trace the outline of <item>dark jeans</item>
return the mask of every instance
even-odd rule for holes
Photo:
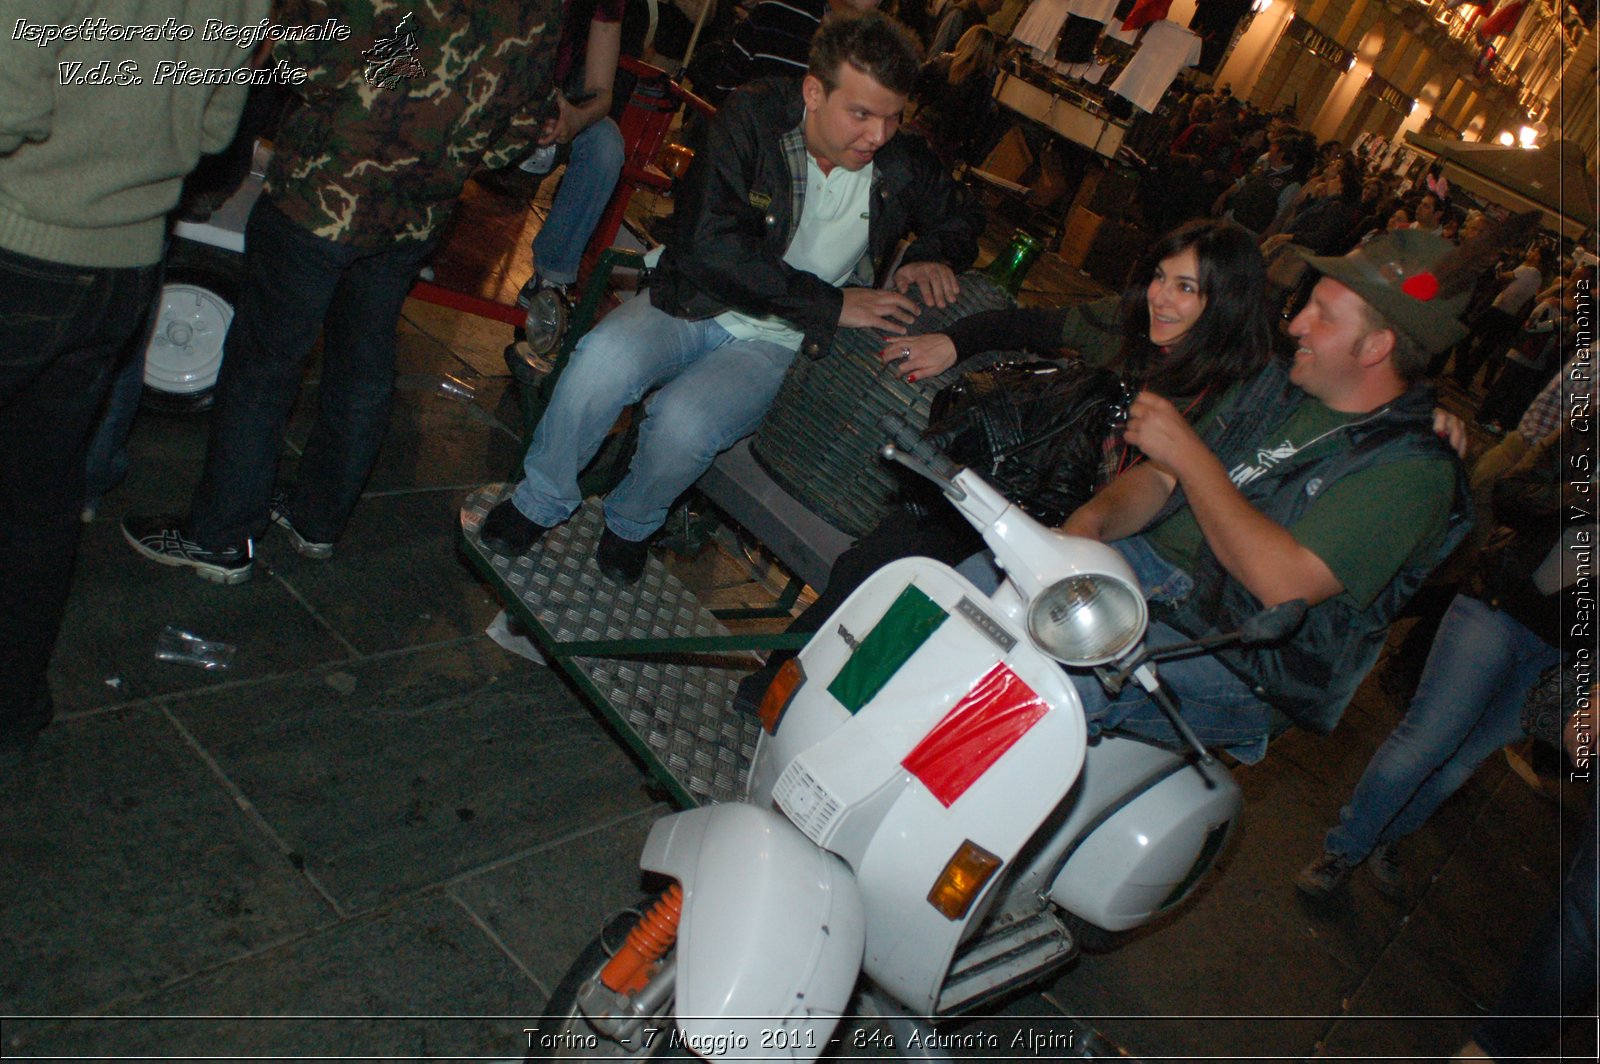
[[[1474,1033],[1474,1040],[1496,1060],[1516,1060],[1552,1048],[1561,1032],[1564,1016],[1591,1017],[1596,1004],[1597,922],[1597,859],[1595,810],[1592,805],[1589,820],[1562,887],[1559,901],[1547,915],[1528,944],[1492,1015],[1483,1021]]]
[[[157,267],[106,269],[62,265],[0,250],[0,745],[24,745],[49,719],[51,711],[45,673],[61,622],[81,526],[78,515],[83,504],[85,458],[89,437],[107,392],[120,353],[136,331],[154,295]]]
[[[161,310],[161,289],[165,274],[165,262],[156,267],[152,300],[144,315],[141,327],[130,338],[118,360],[106,403],[88,446],[84,506],[97,506],[101,499],[123,481],[131,464],[127,443],[142,400],[146,354]]]
[[[1492,381],[1504,359],[1505,351],[1520,334],[1522,319],[1491,306],[1472,323],[1473,337],[1457,350],[1456,363],[1453,373],[1456,380],[1463,388],[1470,388],[1477,374],[1486,362],[1490,367],[1486,384]]]
[[[917,556],[930,557],[952,566],[985,547],[980,534],[952,507],[937,498],[925,517],[897,504],[881,521],[834,562],[826,585],[815,601],[792,621],[785,632],[811,633],[818,631],[851,593],[882,567],[898,559]],[[753,712],[781,665],[798,654],[798,650],[776,649],[770,653],[765,666],[740,683],[738,703]]]
[[[225,344],[204,471],[191,504],[187,532],[210,551],[240,547],[263,534],[287,421],[301,386],[305,361],[321,330],[324,355],[317,417],[300,463],[296,491],[290,503],[298,533],[315,542],[334,542],[346,524],[378,455],[387,425],[395,370],[395,332],[401,309],[418,269],[432,250],[432,239],[365,248],[325,240],[294,224],[265,197],[258,201],[247,224],[245,277],[240,301]]]

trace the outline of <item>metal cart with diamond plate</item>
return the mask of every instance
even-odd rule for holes
[[[803,645],[808,635],[779,633],[735,635],[654,555],[635,586],[607,581],[592,559],[603,525],[599,502],[591,497],[571,520],[551,531],[523,556],[508,558],[484,546],[476,533],[484,517],[512,488],[502,484],[477,490],[465,500],[460,516],[464,554],[496,590],[503,604],[554,666],[559,667],[618,733],[680,806],[742,799],[760,723],[732,707],[737,680],[759,664],[754,651]],[[832,449],[813,472],[800,467],[791,452],[775,462],[756,463],[748,440],[721,457],[697,486],[718,508],[760,539],[801,581],[821,585],[836,554],[871,523],[874,496],[886,506],[892,490],[888,473],[876,467],[876,414],[892,409],[925,424],[929,397],[956,375],[954,370],[912,386],[881,371],[874,355],[881,341],[861,329],[855,337],[841,337],[828,359],[794,366],[784,388],[798,396],[825,391],[855,391],[877,409],[820,413],[792,402],[786,417],[794,436],[828,440]],[[950,308],[927,311],[919,323],[926,332],[980,309],[1009,305],[1010,297],[980,274],[964,275],[962,299]],[[593,319],[611,265],[628,265],[628,258],[612,250],[601,258],[552,372],[559,375],[582,329]],[[789,470],[801,495],[817,500],[825,487],[852,501],[850,508],[820,517],[768,473],[773,467]],[[527,405],[530,428],[543,404],[535,395]],[[843,418],[839,424],[818,427],[817,417]],[[769,443],[775,449],[787,445],[780,436]],[[818,382],[805,379],[818,371],[827,375]]]

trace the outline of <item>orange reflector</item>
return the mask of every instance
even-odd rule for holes
[[[781,667],[767,690],[759,708],[759,717],[766,732],[774,735],[784,714],[805,679],[805,674],[798,658],[790,658]]]
[[[928,895],[927,901],[951,921],[963,918],[988,881],[1001,866],[1002,860],[969,840],[965,840],[947,864]]]

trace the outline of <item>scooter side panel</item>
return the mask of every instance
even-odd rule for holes
[[[1238,786],[1224,769],[1189,763],[1178,766],[1119,805],[1114,801],[1101,807],[1100,820],[1083,823],[1083,832],[1050,888],[1051,901],[1097,926],[1113,932],[1135,927],[1177,903],[1198,878],[1190,876],[1203,856],[1207,865],[1224,843],[1243,805]],[[1092,763],[1087,771],[1092,775],[1100,766]]]
[[[676,1011],[685,1042],[703,1056],[808,1060],[820,1053],[848,1002],[859,973],[865,936],[862,900],[854,877],[837,857],[819,849],[778,813],[744,804],[723,804],[676,814],[654,824],[641,857],[641,868],[677,878],[684,892],[677,947]]]

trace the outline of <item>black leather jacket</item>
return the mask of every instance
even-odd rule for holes
[[[770,79],[751,83],[730,96],[711,123],[705,143],[678,192],[671,238],[651,282],[651,303],[676,317],[700,319],[733,309],[752,315],[781,317],[804,334],[801,351],[816,359],[829,351],[843,302],[841,290],[782,261],[793,231],[794,179],[782,145],[784,135],[800,127],[804,108],[798,80]],[[913,230],[917,237],[901,261],[940,261],[960,272],[975,258],[983,214],[918,136],[901,132],[875,153],[867,252],[855,276],[863,285],[882,275],[899,240]]]

